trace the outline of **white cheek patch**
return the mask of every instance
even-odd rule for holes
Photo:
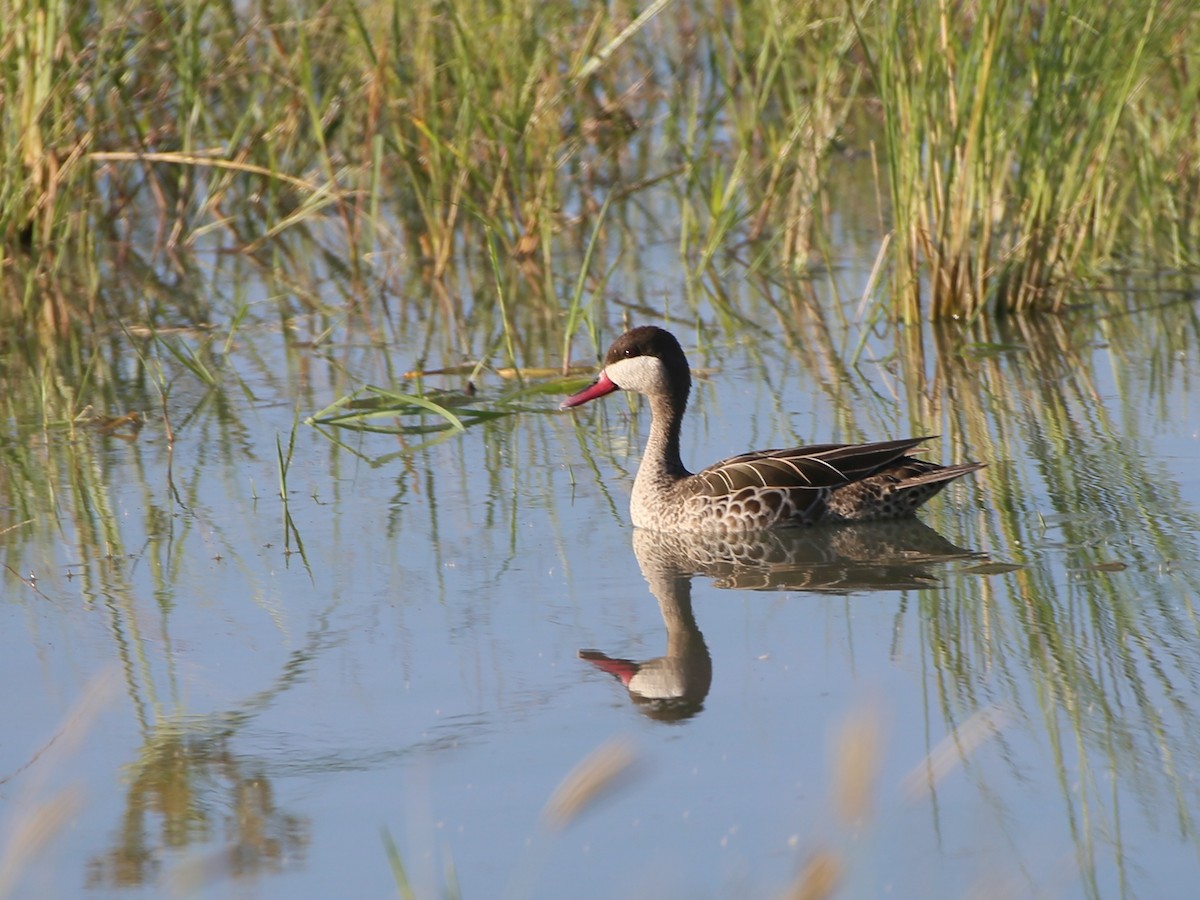
[[[616,361],[605,368],[605,374],[621,389],[647,394],[665,391],[667,383],[665,369],[662,362],[658,358],[649,356],[637,356]]]

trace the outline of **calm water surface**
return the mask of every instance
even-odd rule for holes
[[[847,896],[1166,896],[1194,883],[1200,864],[1200,625],[1194,613],[1200,576],[1200,352],[1184,339],[1194,311],[1181,303],[1118,323],[1084,317],[948,345],[926,334],[894,358],[868,347],[859,367],[827,367],[799,324],[786,341],[762,338],[778,327],[769,313],[741,335],[677,325],[701,379],[685,431],[685,458],[695,466],[756,446],[941,432],[931,451],[937,459],[986,458],[988,470],[950,488],[908,532],[810,535],[774,548],[776,565],[738,564],[749,549],[665,545],[632,533],[626,507],[647,414],[620,394],[574,413],[557,413],[554,394],[529,400],[524,411],[411,450],[425,438],[296,429],[284,508],[278,497],[280,463],[295,422],[359,384],[385,383],[424,354],[418,343],[380,348],[353,330],[331,353],[290,349],[268,325],[244,324],[225,358],[241,385],[217,396],[176,367],[169,406],[178,440],[169,454],[153,391],[130,365],[125,408],[152,411],[136,435],[7,422],[0,616],[0,892],[18,896],[388,896],[396,891],[390,840],[418,897],[778,896],[815,857],[837,867]],[[603,747],[629,766],[561,824],[545,819],[546,803],[581,760]],[[485,399],[507,389],[495,378],[481,383]]]

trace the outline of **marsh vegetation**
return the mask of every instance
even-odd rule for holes
[[[102,889],[154,896],[251,881],[268,894],[409,891],[418,896],[549,895],[568,883],[584,894],[767,895],[786,888],[956,895],[993,887],[1087,896],[1169,893],[1195,874],[1198,687],[1200,317],[1194,298],[1200,251],[1200,13],[1189,3],[683,3],[464,2],[83,4],[38,0],[12,4],[0,26],[0,532],[5,587],[0,642],[1,718],[19,724],[0,752],[0,895],[36,883],[52,896]],[[697,368],[685,456],[697,465],[752,447],[940,433],[942,459],[986,459],[989,469],[922,515],[956,552],[894,561],[909,580],[829,584],[859,559],[842,546],[800,573],[699,566],[644,574],[623,525],[645,412],[619,401],[575,418],[554,411],[620,330],[643,321],[670,325]],[[662,632],[709,668],[686,720],[667,725],[578,653],[597,646],[618,663],[658,658]]]

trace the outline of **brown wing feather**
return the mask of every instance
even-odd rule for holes
[[[747,487],[820,490],[834,488],[868,477],[899,459],[908,451],[929,438],[923,437],[861,444],[825,444],[783,449],[773,449],[743,454],[719,462],[699,472],[695,482],[699,492],[713,496],[737,491]]]

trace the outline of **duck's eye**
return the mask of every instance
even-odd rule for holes
[[[631,348],[626,348],[623,353],[624,358],[631,358],[635,355],[635,351]]]

